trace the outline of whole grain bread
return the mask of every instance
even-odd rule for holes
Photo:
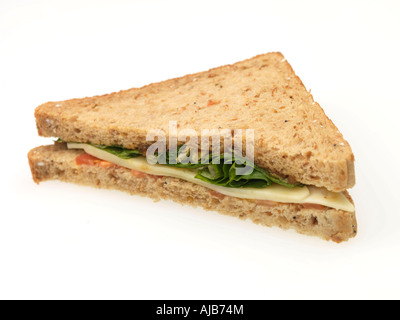
[[[45,180],[56,179],[101,188],[121,190],[132,194],[150,197],[155,200],[168,199],[183,204],[201,207],[207,210],[214,210],[224,214],[244,219],[249,219],[258,224],[270,227],[275,226],[284,229],[293,229],[302,234],[316,236],[339,243],[355,236],[357,232],[357,225],[355,213],[346,212],[329,208],[322,210],[305,208],[300,204],[286,204],[278,203],[272,204],[267,201],[246,200],[222,195],[204,187],[175,178],[154,176],[145,174],[138,175],[125,168],[116,166],[77,165],[76,157],[84,153],[82,150],[68,150],[64,144],[55,144],[55,145],[39,147],[32,150],[28,156],[34,181],[38,183]]]
[[[199,136],[202,129],[255,129],[255,163],[282,177],[305,184],[323,187],[336,192],[353,187],[355,183],[354,164],[354,157],[350,147],[336,127],[309,93],[281,53],[269,53],[231,65],[220,67],[204,72],[107,95],[59,102],[49,102],[38,107],[35,112],[38,131],[41,136],[58,137],[66,141],[85,142],[108,145],[117,145],[132,149],[144,150],[154,142],[146,141],[146,135],[153,129],[159,129],[168,134],[169,121],[177,121],[179,129],[193,128]]]

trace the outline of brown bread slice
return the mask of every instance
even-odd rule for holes
[[[152,129],[160,129],[168,133],[169,121],[178,121],[178,129],[189,128],[196,130],[199,135],[202,129],[255,129],[255,163],[282,177],[288,177],[290,181],[294,181],[326,188],[332,191],[342,191],[355,185],[354,164],[354,157],[349,144],[306,89],[289,64],[280,53],[269,53],[231,65],[224,66],[204,72],[107,95],[59,102],[49,102],[37,108],[35,113],[39,135],[49,137],[59,137],[65,141],[86,142],[108,145],[119,145],[127,148],[145,150],[152,142],[146,142],[146,135]]]
[[[32,150],[28,156],[33,178],[38,183],[45,180],[56,179],[100,188],[115,189],[138,195],[150,197],[155,200],[170,199],[179,203],[202,207],[208,210],[214,210],[224,214],[251,220],[255,223],[270,227],[275,226],[285,229],[293,229],[300,233],[319,237],[326,240],[331,240],[339,243],[355,236],[357,232],[357,225],[355,213],[328,208],[321,210],[304,208],[301,204],[283,204],[264,201],[248,200],[225,196],[198,185],[175,178],[153,176],[145,174],[139,176],[132,174],[131,170],[116,166],[108,167],[96,165],[76,165],[76,157],[84,153],[82,150],[68,150],[64,144],[55,144],[55,145],[39,147]]]

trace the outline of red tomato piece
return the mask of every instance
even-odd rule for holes
[[[89,165],[95,165],[101,160],[86,153],[83,154],[76,157],[76,163],[79,165],[84,165],[82,164]]]
[[[326,207],[322,205],[317,204],[305,203],[306,204],[302,204],[305,209],[309,209],[324,210]]]

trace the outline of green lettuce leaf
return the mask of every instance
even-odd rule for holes
[[[127,149],[123,147],[119,146],[110,146],[94,144],[86,143],[87,144],[94,147],[102,150],[112,154],[120,158],[125,159],[129,159],[141,156],[143,155],[137,150]],[[66,143],[66,141],[61,140],[63,139],[58,138],[55,142],[60,143]],[[77,142],[70,142],[73,143],[79,143]]]
[[[125,159],[129,159],[141,156],[143,155],[137,150],[134,150],[128,149],[118,146],[116,146],[94,145],[92,144],[90,145],[94,147],[102,150],[112,154],[120,158]]]
[[[248,166],[247,168],[251,169],[247,174],[237,175],[236,168],[245,168],[247,162],[245,158],[238,156],[227,157],[224,153],[213,157],[212,153],[207,158],[199,159],[197,163],[191,163],[186,161],[183,163],[179,161],[179,155],[183,154],[188,157],[189,153],[187,149],[180,148],[174,153],[168,151],[162,154],[157,155],[157,159],[159,163],[164,161],[165,165],[182,168],[197,170],[196,178],[211,184],[232,188],[264,188],[270,186],[275,183],[293,189],[296,185],[290,183],[273,175],[266,170],[255,165]],[[112,154],[123,159],[128,159],[138,157],[143,155],[137,150],[126,149],[120,146],[110,146],[90,144],[92,146]],[[64,142],[60,138],[55,142]],[[178,154],[178,161],[174,156]],[[176,161],[171,161],[174,157]],[[207,159],[209,164],[205,163]]]
[[[224,155],[221,155],[219,164],[212,163],[201,168],[197,173],[196,178],[215,185],[233,188],[264,188],[270,186],[275,183],[291,188],[296,186],[272,175],[268,171],[257,166],[248,164],[248,168],[251,168],[247,174],[237,175],[236,168],[245,168],[247,160],[241,157],[233,156],[232,160],[224,160]]]
[[[173,153],[169,151],[165,153],[157,155],[157,159],[159,163],[164,160],[165,165],[181,168],[194,169],[198,170],[196,177],[198,179],[216,185],[233,188],[264,188],[270,186],[274,183],[282,185],[291,188],[296,186],[272,175],[266,170],[254,165],[248,167],[251,169],[248,174],[236,175],[236,169],[246,167],[247,160],[243,157],[235,156],[231,159],[223,154],[213,157],[211,153],[208,157],[209,164],[204,164],[204,158],[199,160],[197,163],[170,161],[176,157],[171,155],[171,153],[178,156],[182,154],[187,157],[189,156],[189,150],[183,150],[180,148],[177,152]],[[91,145],[113,154],[121,158],[126,159],[142,156],[139,151],[127,149],[117,146]],[[212,162],[219,162],[219,164],[215,164]]]
[[[159,155],[159,159],[165,159],[167,165],[177,167],[191,169],[198,169],[196,178],[215,185],[233,188],[265,188],[275,183],[286,187],[293,188],[296,186],[273,175],[266,170],[254,165],[248,165],[247,169],[248,173],[245,172],[241,175],[237,175],[236,170],[238,168],[245,168],[247,163],[247,159],[243,157],[235,155],[229,157],[224,154],[214,156],[211,154],[206,158],[200,159],[198,164],[187,163],[187,164],[177,162],[179,163],[170,164],[171,155],[169,151],[164,154]],[[187,156],[189,156],[188,150],[183,150],[183,153]],[[179,150],[173,154],[181,154],[182,150],[178,149]],[[209,164],[205,164],[204,160],[208,160]]]

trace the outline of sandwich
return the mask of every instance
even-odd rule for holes
[[[182,204],[200,207],[243,219],[249,219],[258,224],[286,229],[340,243],[356,236],[357,228],[354,203],[347,190],[355,185],[354,156],[349,144],[302,83],[281,53],[268,53],[237,63],[182,77],[101,96],[46,103],[34,110],[39,136],[56,138],[53,144],[36,148],[29,152],[28,157],[33,179],[36,183],[54,179],[100,188],[115,189],[156,200],[169,199]]]

